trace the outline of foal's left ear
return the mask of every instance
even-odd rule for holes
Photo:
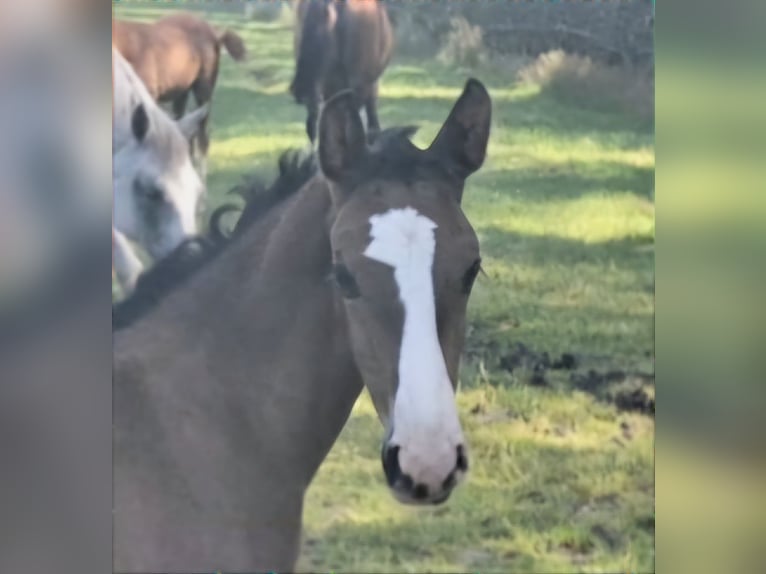
[[[210,110],[210,105],[207,103],[195,110],[185,115],[177,121],[177,124],[182,133],[187,140],[191,140],[200,131],[203,121],[208,117]]]
[[[445,122],[428,151],[438,155],[458,177],[464,179],[481,167],[485,158],[490,130],[491,116],[491,99],[484,85],[476,79],[471,78],[467,82],[461,95],[458,99]]]
[[[363,125],[356,108],[353,95],[349,89],[337,94],[327,101],[320,114],[318,130],[318,153],[320,168],[325,177],[334,182],[341,182],[356,166],[366,153],[366,137]]]

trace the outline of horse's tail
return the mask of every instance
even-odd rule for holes
[[[235,61],[240,62],[244,60],[247,52],[245,44],[241,36],[230,30],[226,29],[217,33],[217,39],[219,43],[223,45],[228,53]]]

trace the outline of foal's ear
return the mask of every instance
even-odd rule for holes
[[[187,140],[191,140],[198,133],[202,126],[203,122],[208,116],[210,111],[210,107],[208,103],[206,103],[195,110],[185,115],[176,122],[182,133]]]
[[[439,155],[459,177],[464,179],[480,168],[485,158],[491,124],[491,99],[484,85],[476,79],[471,78],[467,82],[461,95],[458,99],[445,122],[428,151]]]
[[[363,157],[366,152],[366,137],[363,125],[356,108],[353,95],[349,89],[337,94],[327,101],[320,114],[318,130],[318,154],[320,168],[325,177],[334,182],[340,182],[349,174]]]
[[[144,105],[142,102],[134,109],[131,120],[131,129],[134,136],[139,143],[143,142],[149,130],[149,119]]]

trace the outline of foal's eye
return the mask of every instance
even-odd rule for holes
[[[481,258],[477,258],[464,274],[463,279],[462,286],[464,295],[470,294],[473,285],[478,274],[481,270]]]
[[[353,276],[346,266],[342,264],[335,264],[333,268],[333,272],[335,280],[344,298],[353,299],[360,297],[361,294],[358,286]]]

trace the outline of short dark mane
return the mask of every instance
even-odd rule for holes
[[[438,154],[429,154],[412,143],[411,138],[418,129],[414,126],[403,126],[386,129],[380,132],[369,144],[369,151],[363,163],[350,176],[349,184],[357,183],[353,179],[356,174],[366,180],[396,180],[410,182],[427,179],[443,179],[452,181],[454,177],[446,163],[440,160]]]
[[[279,159],[279,176],[267,190],[258,179],[251,179],[237,190],[246,197],[246,204],[231,236],[222,231],[220,221],[224,213],[233,210],[234,206],[228,203],[211,214],[209,235],[187,240],[172,253],[141,275],[134,291],[129,297],[113,306],[112,315],[112,330],[117,331],[128,327],[149,313],[161,301],[218,256],[249,227],[301,188],[316,172],[314,157],[297,150],[287,150]]]
[[[246,193],[246,204],[236,224],[233,235],[238,236],[271,209],[281,203],[299,189],[317,173],[318,169],[315,155],[312,151],[307,153],[300,150],[288,150],[280,156],[278,167],[279,171],[278,177],[266,193],[252,193],[259,188],[251,185],[245,187]]]

